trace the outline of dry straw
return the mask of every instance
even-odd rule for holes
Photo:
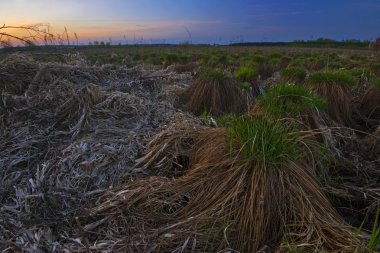
[[[111,227],[97,226],[98,237],[85,234],[82,225],[90,222],[85,208],[95,207],[99,193],[110,187],[142,177],[145,173],[133,169],[134,161],[145,145],[147,139],[159,131],[159,126],[168,122],[175,110],[170,103],[152,98],[150,91],[155,87],[146,85],[145,77],[153,71],[143,73],[143,69],[108,66],[95,66],[85,65],[85,61],[81,60],[79,66],[60,63],[42,63],[20,55],[12,55],[0,62],[0,90],[1,96],[0,129],[0,248],[11,252],[16,251],[35,252],[43,251],[52,252],[96,250],[104,246],[97,243],[107,237],[104,233],[111,233]],[[129,93],[116,91],[128,85]],[[104,247],[111,251],[111,242]],[[115,241],[119,235],[114,236]]]

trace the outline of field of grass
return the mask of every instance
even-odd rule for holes
[[[181,45],[132,45],[128,46],[44,47],[0,49],[0,249],[4,252],[380,252],[380,52],[375,50],[327,48]]]

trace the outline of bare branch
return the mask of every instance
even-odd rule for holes
[[[27,44],[27,45],[34,44],[33,41],[36,42],[40,40],[41,42],[44,41],[46,45],[48,41],[53,42],[55,37],[54,35],[50,33],[50,28],[49,24],[39,23],[41,24],[36,24],[21,26],[8,26],[4,24],[0,27],[0,42],[2,45],[11,46],[11,39],[19,42],[23,42]],[[11,32],[8,30],[16,30]],[[21,34],[23,35],[16,35]]]

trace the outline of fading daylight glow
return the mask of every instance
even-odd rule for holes
[[[50,25],[51,31],[55,35],[64,33],[64,27],[68,27],[69,37],[74,38],[74,33],[77,34],[81,43],[87,43],[94,40],[120,42],[124,43],[137,40],[144,43],[157,42],[182,42],[191,39],[195,42],[227,43],[239,40],[252,41],[284,41],[325,37],[336,39],[350,38],[367,39],[379,36],[378,25],[380,21],[380,5],[378,0],[364,0],[360,1],[350,0],[323,0],[316,2],[297,0],[284,1],[279,0],[110,0],[1,0],[0,11],[0,23],[8,25],[20,25],[41,23]]]
[[[112,40],[116,42],[122,42],[138,40],[145,42],[157,40],[179,41],[189,39],[189,35],[186,29],[191,30],[196,29],[201,30],[207,29],[212,30],[214,25],[222,24],[223,20],[201,19],[180,19],[161,17],[149,15],[142,10],[135,9],[137,4],[139,8],[145,2],[150,1],[136,1],[132,0],[128,1],[112,0],[107,1],[97,0],[72,0],[60,1],[54,0],[50,1],[46,0],[15,0],[3,2],[0,11],[1,22],[7,25],[17,26],[21,26],[33,24],[49,24],[51,33],[55,35],[62,35],[67,27],[70,38],[74,38],[74,33],[76,33],[82,43],[95,40],[101,40],[105,41]],[[9,29],[7,32],[21,37],[25,35],[24,31]]]
[[[213,26],[223,23],[221,20],[160,20],[158,21],[153,21],[131,22],[126,21],[122,22],[107,22],[95,25],[93,24],[77,26],[75,30],[82,31],[78,33],[82,39],[89,40],[92,38],[107,38],[134,40],[143,39],[147,42],[150,40],[167,39],[188,39],[188,35],[186,29],[190,29],[200,27],[207,27],[211,30]]]

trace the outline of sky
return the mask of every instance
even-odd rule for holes
[[[322,37],[340,40],[345,39],[357,39],[366,40],[380,37],[380,0],[267,0],[0,0],[0,24],[10,25],[49,24],[51,33],[62,34],[65,26],[72,40],[76,32],[81,44],[96,40],[117,43],[182,43],[182,42],[223,44],[232,42],[265,41],[286,41],[315,39]]]

